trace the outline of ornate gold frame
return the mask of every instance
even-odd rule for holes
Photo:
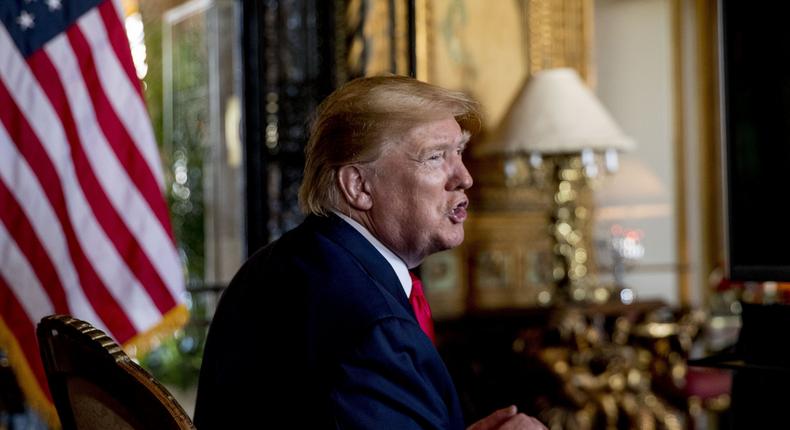
[[[340,49],[345,50],[345,54],[348,77],[373,76],[390,73],[404,75],[409,74],[409,45],[408,0],[380,1],[350,0],[345,5],[345,15],[342,20],[345,30],[337,42],[342,45]]]
[[[592,70],[593,0],[519,0],[523,20],[525,24],[524,39],[530,74],[547,68],[562,67],[574,67],[589,84],[593,82]],[[415,0],[415,28],[416,78],[428,82],[435,82],[437,77],[432,75],[434,69],[432,65],[433,57],[432,52],[436,30],[431,24],[434,13],[434,0]]]
[[[693,20],[689,22],[684,18],[684,1],[672,0],[673,52],[675,90],[675,120],[676,188],[675,192],[677,249],[678,257],[678,298],[681,305],[694,305],[696,296],[706,301],[709,293],[708,276],[723,261],[724,239],[721,164],[720,130],[718,58],[718,0],[694,0],[692,5],[694,9]],[[686,154],[691,144],[698,145],[699,161],[695,168],[699,171],[697,193],[689,198],[700,200],[699,219],[704,220],[700,234],[701,259],[696,270],[692,271],[692,258],[690,252],[687,204],[689,200],[688,181]],[[696,109],[697,124],[687,124],[686,115],[684,111],[685,79],[684,71],[688,57],[684,50],[684,38],[690,36],[696,38],[695,63],[690,65],[695,72],[695,79],[699,84],[694,95],[697,100]],[[686,142],[685,137],[686,126],[698,128],[699,137],[697,142]],[[699,296],[693,294],[691,287],[694,283],[703,288]]]

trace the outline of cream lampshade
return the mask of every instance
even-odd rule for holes
[[[631,150],[635,146],[633,140],[624,134],[591,90],[583,83],[575,70],[568,68],[556,68],[538,72],[529,79],[500,126],[500,134],[479,149],[481,154],[503,153],[512,154],[521,152],[547,154],[578,153],[584,150],[603,151],[612,149],[622,151]]]

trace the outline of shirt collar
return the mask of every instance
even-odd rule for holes
[[[410,297],[410,293],[412,288],[412,283],[408,268],[404,262],[395,254],[384,245],[377,239],[362,225],[348,216],[333,209],[333,212],[350,225],[372,244],[377,251],[382,255],[391,266],[396,274],[406,294],[406,298]]]

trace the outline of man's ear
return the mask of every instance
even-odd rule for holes
[[[357,210],[365,211],[371,209],[373,202],[372,196],[370,192],[370,185],[366,180],[364,171],[358,165],[344,165],[338,171],[338,183],[342,194],[349,206]]]

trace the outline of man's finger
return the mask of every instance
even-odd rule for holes
[[[516,415],[517,410],[516,406],[512,405],[505,408],[499,409],[488,416],[478,421],[469,427],[468,430],[492,430],[500,427],[504,423]]]
[[[502,430],[545,430],[547,429],[545,425],[535,418],[526,415],[522,413],[519,413],[506,421],[499,429]]]
[[[492,413],[489,417],[500,420],[505,420],[510,418],[516,415],[517,411],[517,407],[514,405],[510,405],[510,406],[500,409]]]

